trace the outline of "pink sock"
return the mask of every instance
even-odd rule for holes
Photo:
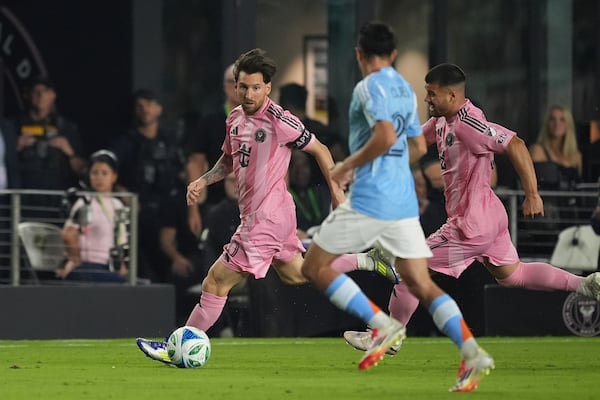
[[[574,292],[583,278],[546,263],[538,262],[525,263],[520,262],[516,270],[508,277],[504,279],[496,279],[500,285],[508,287],[515,287],[538,290],[560,290]]]
[[[414,313],[419,305],[419,301],[415,296],[411,294],[407,286],[401,282],[401,283],[394,285],[390,298],[388,307],[391,316],[405,325],[407,325],[411,317]]]
[[[356,254],[345,254],[336,258],[333,262],[331,266],[336,271],[343,273],[349,272],[357,270],[358,264],[358,259]]]
[[[187,326],[193,326],[206,332],[217,320],[221,314],[227,300],[227,297],[221,297],[204,291],[201,296],[199,304],[196,305],[192,311],[186,323]]]

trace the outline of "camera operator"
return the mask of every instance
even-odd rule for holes
[[[138,194],[140,209],[138,219],[139,228],[138,263],[140,277],[147,278],[154,282],[167,282],[171,272],[164,266],[169,262],[160,247],[159,207],[162,201],[175,187],[180,180],[179,176],[183,171],[183,161],[176,133],[168,131],[159,126],[159,121],[163,108],[154,92],[143,89],[133,93],[133,127],[125,134],[117,138],[111,147],[120,161],[120,182],[125,190]]]
[[[17,150],[19,162],[19,176],[22,188],[31,189],[64,190],[76,184],[85,162],[80,156],[82,149],[82,145],[76,125],[58,113],[56,107],[56,93],[54,84],[47,77],[36,77],[27,86],[24,93],[27,106],[26,112],[17,119]],[[55,197],[49,198],[39,196],[24,200],[24,205],[30,205],[59,206],[60,199]],[[40,217],[53,217],[42,213]]]

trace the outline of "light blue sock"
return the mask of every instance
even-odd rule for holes
[[[472,334],[464,322],[462,314],[455,301],[448,294],[444,294],[434,299],[429,308],[429,313],[432,315],[435,325],[455,343],[460,349],[466,340],[472,337]],[[466,332],[462,329],[465,328]]]
[[[330,285],[324,292],[331,302],[340,309],[350,313],[355,316],[363,320],[366,324],[373,323],[374,316],[382,310],[369,300],[354,281],[344,274],[340,274]],[[374,325],[381,325],[377,323]]]

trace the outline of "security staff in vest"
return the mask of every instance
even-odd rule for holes
[[[138,244],[138,262],[139,276],[155,282],[166,282],[169,272],[165,267],[168,263],[160,248],[159,237],[159,207],[162,200],[175,188],[175,184],[181,180],[177,177],[183,172],[182,156],[176,133],[165,129],[160,124],[162,106],[156,94],[150,90],[140,89],[133,93],[133,122],[130,130],[116,139],[111,148],[120,161],[119,172],[120,182],[126,191],[137,193],[139,197],[140,210],[138,222],[139,239]]]

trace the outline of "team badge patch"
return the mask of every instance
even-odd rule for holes
[[[255,141],[260,143],[264,142],[266,137],[266,132],[262,129],[260,129],[255,132]]]
[[[599,304],[595,300],[584,297],[576,293],[571,293],[566,299],[563,305],[563,320],[566,327],[574,334],[578,336],[596,336],[600,334],[600,309]]]
[[[445,142],[446,146],[452,146],[452,145],[454,141],[454,136],[452,134],[448,134],[446,137]]]

